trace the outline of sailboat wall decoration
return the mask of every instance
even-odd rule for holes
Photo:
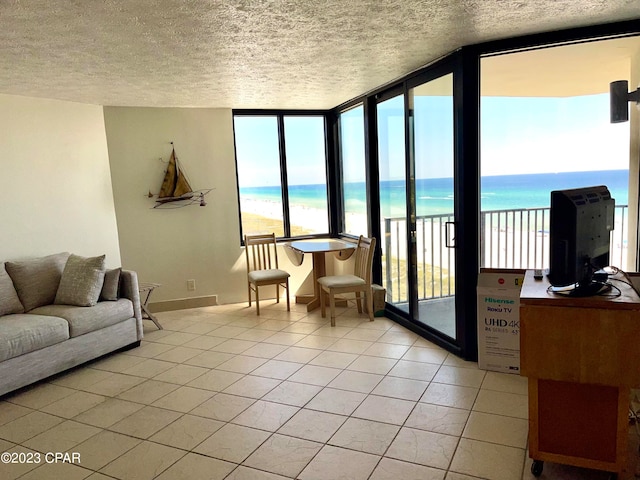
[[[185,206],[197,204],[201,206],[206,206],[205,196],[212,190],[210,189],[200,190],[194,191],[191,186],[179,162],[172,141],[172,150],[166,172],[158,195],[153,208],[180,208]],[[153,197],[153,194],[148,195]]]

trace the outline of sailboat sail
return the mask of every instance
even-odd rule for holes
[[[193,197],[194,193],[189,183],[184,175],[181,171],[175,154],[175,150],[173,148],[172,151],[166,173],[158,196],[157,203],[163,203],[181,200],[185,200]]]

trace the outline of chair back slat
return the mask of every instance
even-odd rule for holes
[[[248,272],[256,270],[265,270],[274,268],[278,269],[277,248],[275,233],[270,234],[252,235],[245,235],[245,248]]]
[[[372,262],[375,249],[376,239],[360,236],[357,244],[355,256],[354,275],[364,279],[367,284],[370,284],[372,280]]]
[[[267,269],[271,269],[271,248],[270,250],[269,245],[266,244],[262,246],[264,250],[263,252],[264,268]]]
[[[266,262],[265,260],[266,256],[265,251],[266,253],[266,248],[264,244],[262,244],[257,246],[258,256],[258,262],[256,266],[256,268],[261,270],[266,269]]]

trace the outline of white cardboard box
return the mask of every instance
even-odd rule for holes
[[[477,293],[478,297],[477,327],[478,333],[478,364],[481,369],[510,373],[519,374],[520,370],[520,336],[519,313],[519,301],[521,286],[524,279],[524,271],[518,270],[507,272],[500,272],[488,270],[482,270],[478,277]]]

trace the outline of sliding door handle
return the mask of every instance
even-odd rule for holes
[[[448,248],[455,248],[455,222],[448,221],[450,222],[445,222],[445,246]]]

